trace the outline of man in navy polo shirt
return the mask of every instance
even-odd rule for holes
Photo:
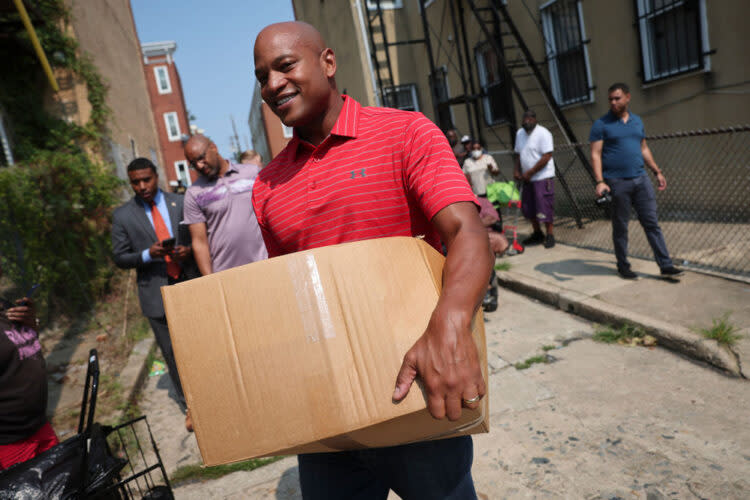
[[[592,167],[596,178],[596,194],[599,198],[606,192],[610,192],[612,197],[612,231],[618,274],[625,279],[638,279],[637,274],[632,271],[627,257],[628,237],[628,227],[631,206],[635,208],[636,212],[661,271],[662,276],[672,278],[684,273],[679,269],[675,268],[669,255],[657,218],[656,202],[653,187],[644,168],[644,162],[656,176],[659,191],[665,190],[667,185],[665,177],[654,160],[645,138],[645,130],[641,118],[627,110],[630,99],[629,87],[623,83],[615,83],[607,89],[610,111],[593,124],[590,134]]]

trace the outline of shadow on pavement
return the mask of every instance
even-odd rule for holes
[[[284,471],[279,481],[276,493],[276,500],[301,500],[301,489],[299,481],[298,467],[295,466]]]
[[[160,390],[167,390],[168,397],[174,401],[180,407],[180,403],[175,389],[170,377],[166,372],[159,376],[157,383],[156,388]]]
[[[602,260],[567,259],[558,262],[542,263],[535,266],[535,270],[548,275],[554,278],[558,281],[569,281],[578,276],[616,276],[613,262]]]

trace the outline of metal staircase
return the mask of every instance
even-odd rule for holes
[[[555,98],[547,81],[522,37],[502,0],[466,0],[480,28],[488,42],[492,44],[503,69],[503,74],[508,83],[513,95],[522,109],[530,109],[536,112],[538,121],[552,132],[556,145],[565,144],[572,146],[578,158],[594,183],[594,175],[587,156],[578,144],[578,140]],[[566,181],[565,175],[572,164],[566,165],[558,165],[558,180],[571,204],[576,222],[579,227],[583,226],[581,210]],[[515,127],[511,126],[512,133],[515,134]],[[513,117],[511,123],[517,123]]]

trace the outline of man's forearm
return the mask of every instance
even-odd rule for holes
[[[192,246],[193,256],[202,275],[205,276],[212,273],[212,267],[209,250],[207,242],[193,240]]]
[[[443,288],[435,312],[443,311],[453,314],[458,314],[462,320],[470,323],[486,291],[493,263],[493,258],[488,243],[487,231],[483,226],[478,228],[462,229],[455,237],[449,246],[443,272]]]
[[[603,180],[602,164],[601,159],[601,155],[596,153],[591,153],[591,164],[594,175],[595,181],[599,182]]]
[[[537,173],[543,169],[548,163],[552,157],[551,154],[544,154],[540,159],[534,166],[530,171],[533,175]]]
[[[643,152],[642,151],[645,164],[650,168],[655,175],[661,174],[661,172],[658,166],[655,162],[651,153],[650,148],[646,147]]]

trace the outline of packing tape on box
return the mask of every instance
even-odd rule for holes
[[[290,256],[287,263],[289,272],[295,285],[295,293],[297,305],[302,319],[305,336],[308,342],[317,342],[322,338],[336,338],[336,333],[325,296],[315,257],[311,254]]]

